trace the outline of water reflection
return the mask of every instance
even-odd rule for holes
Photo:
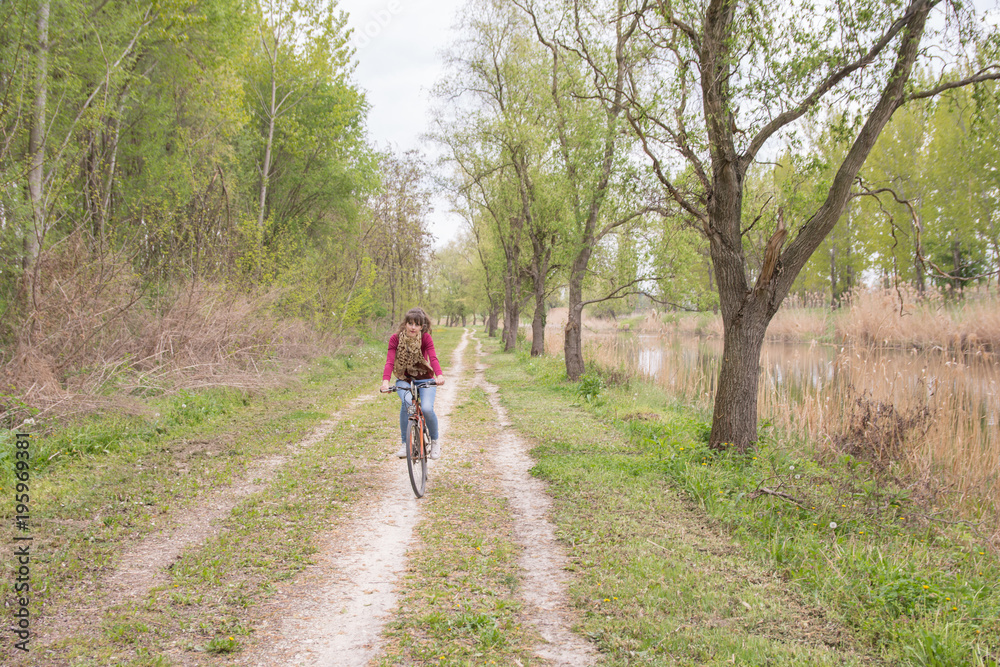
[[[811,426],[820,437],[843,425],[844,416],[858,397],[893,405],[897,411],[930,409],[944,438],[953,444],[958,436],[991,452],[1000,452],[997,424],[1000,417],[1000,368],[983,356],[939,349],[929,352],[851,348],[815,343],[768,342],[762,350],[760,392],[758,401],[761,417],[791,426]],[[587,356],[605,366],[625,366],[656,382],[671,394],[700,401],[707,406],[715,388],[723,342],[718,338],[589,332],[584,336]]]

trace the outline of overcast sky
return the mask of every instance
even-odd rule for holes
[[[400,151],[417,149],[430,156],[435,148],[421,142],[420,136],[429,129],[430,89],[442,74],[442,52],[453,40],[452,28],[458,12],[467,0],[340,0],[339,7],[349,14],[349,25],[354,31],[352,42],[356,50],[357,67],[354,80],[366,91],[371,107],[368,119],[369,137],[380,149],[390,145]],[[448,212],[448,202],[436,199],[430,221],[431,231],[437,239],[437,245],[442,245],[456,236],[462,223],[458,217]]]

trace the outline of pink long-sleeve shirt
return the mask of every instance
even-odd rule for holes
[[[435,374],[415,379],[430,379],[443,374],[434,346],[431,334],[427,333],[423,333],[421,343],[421,351],[425,359],[428,360]],[[388,342],[388,348],[387,359],[383,373],[383,380],[390,380],[395,362],[400,334],[392,334]]]

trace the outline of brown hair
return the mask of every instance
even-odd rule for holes
[[[420,325],[422,333],[431,334],[431,322],[429,317],[423,309],[419,307],[414,307],[407,312],[397,329],[397,334],[402,334],[407,323],[412,322]]]

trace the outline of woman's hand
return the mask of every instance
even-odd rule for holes
[[[388,380],[383,380],[380,391],[384,393],[388,392],[390,385],[390,381]]]
[[[445,380],[444,376],[438,375],[440,376],[436,376],[435,381],[436,385],[441,386],[445,385]]]

